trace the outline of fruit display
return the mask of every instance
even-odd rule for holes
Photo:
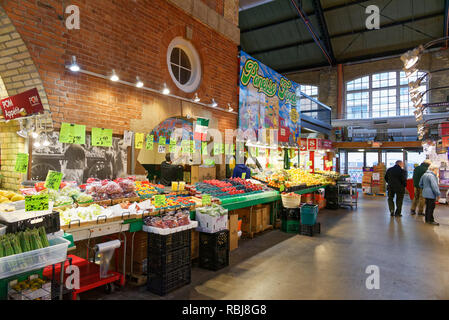
[[[0,203],[10,203],[24,200],[25,199],[23,195],[18,194],[12,191],[8,191],[0,190]]]
[[[322,175],[336,181],[340,176],[341,175],[337,172],[333,171],[329,171],[315,170],[315,173],[318,174]]]
[[[190,214],[189,210],[185,209],[183,210],[173,211],[164,215],[163,217],[147,217],[144,221],[145,225],[163,229],[172,228],[188,225],[190,224]]]
[[[179,207],[188,207],[193,206],[196,204],[193,200],[192,202],[189,197],[171,196],[167,196],[166,199],[166,205],[164,206],[157,205],[155,204],[155,200],[153,197],[152,202],[153,206],[157,209],[167,209]]]
[[[164,186],[162,185],[158,185],[152,184],[147,181],[136,181],[135,184],[135,190],[138,196],[142,199],[148,199],[152,197],[156,194],[163,192],[164,188]]]
[[[264,182],[268,183],[268,186],[280,189],[279,188],[283,185],[285,188],[298,187],[308,187],[320,185],[335,184],[335,180],[331,176],[319,174],[314,174],[298,169],[291,169],[287,170],[280,170],[269,175],[259,175],[254,178]]]
[[[238,178],[231,178],[220,181],[221,180],[206,180],[201,183],[196,183],[194,188],[190,188],[191,193],[196,193],[209,194],[212,196],[219,198],[225,198],[237,195],[258,193],[262,192],[265,188],[263,185],[255,184],[249,181]]]

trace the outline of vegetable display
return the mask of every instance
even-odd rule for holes
[[[179,210],[177,211],[173,211],[164,215],[163,217],[147,217],[144,221],[145,225],[164,229],[171,228],[175,228],[180,226],[189,225],[190,223],[190,214],[189,210]]]

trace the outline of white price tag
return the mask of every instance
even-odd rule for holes
[[[158,148],[158,153],[166,153],[166,149],[165,145],[159,145]]]

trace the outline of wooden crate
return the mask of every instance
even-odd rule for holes
[[[228,222],[229,227],[230,237],[229,248],[230,246],[230,251],[232,251],[238,248],[238,238],[239,240],[238,233],[238,214],[233,213],[235,214],[230,214],[228,215],[229,219],[229,224]]]
[[[199,232],[194,229],[192,229],[191,236],[191,258],[192,260],[198,258],[199,256]]]

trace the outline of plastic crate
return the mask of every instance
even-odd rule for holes
[[[54,211],[52,213],[32,218],[30,218],[13,222],[2,221],[1,223],[7,227],[7,233],[15,233],[23,231],[27,229],[39,228],[44,226],[47,234],[57,232],[60,230],[60,216],[59,212]]]
[[[318,205],[312,205],[306,204],[301,207],[300,218],[301,224],[307,225],[311,225],[311,226],[315,225],[318,212]]]
[[[166,273],[162,275],[154,274],[149,273],[147,280],[147,289],[151,292],[163,296],[170,292],[190,283],[191,281],[191,265]]]
[[[213,234],[209,233],[199,233],[199,267],[210,270],[215,271],[219,270],[229,265],[229,230],[224,230]]]
[[[299,229],[299,234],[308,236],[312,236],[315,234],[319,234],[321,231],[320,223],[317,223],[313,225],[300,224]]]
[[[59,238],[49,239],[50,246],[48,247],[6,257],[0,258],[0,279],[11,277],[15,275],[43,268],[46,266],[65,261],[67,254],[67,250],[70,243],[68,240],[58,237]]]
[[[164,254],[168,253],[168,252],[187,247],[190,247],[191,243],[191,229],[165,235],[156,234],[152,233],[148,233],[148,250],[151,250],[153,252],[158,252]]]
[[[299,227],[299,220],[295,219],[282,219],[281,222],[281,230],[282,232],[291,233],[298,233]]]
[[[190,247],[184,247],[184,248],[169,252],[165,254],[154,254],[149,248],[148,253],[147,265],[149,272],[157,274],[162,275],[168,272],[190,265],[191,261],[191,251]]]
[[[300,208],[291,209],[285,208],[283,208],[281,212],[281,217],[282,219],[286,219],[299,220],[300,218]]]

